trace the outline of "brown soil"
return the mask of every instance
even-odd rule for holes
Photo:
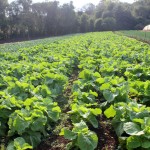
[[[116,150],[118,146],[118,139],[117,135],[116,135],[114,130],[109,120],[102,115],[99,118],[99,128],[97,129],[92,130],[95,131],[97,133],[99,141],[98,140],[98,145],[96,149],[97,150]]]
[[[41,143],[38,147],[39,148],[34,149],[37,150],[65,150],[65,146],[70,142],[63,137],[64,136],[59,136],[53,135],[46,140]]]

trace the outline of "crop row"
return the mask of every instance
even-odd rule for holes
[[[112,124],[121,142],[121,146],[128,149],[141,148],[150,148],[150,91],[150,69],[149,65],[150,61],[150,49],[149,45],[108,32],[103,33],[90,33],[76,36],[66,39],[32,47],[22,48],[15,51],[4,51],[0,52],[0,59],[1,63],[0,68],[0,135],[1,141],[6,141],[8,150],[13,149],[31,149],[37,146],[43,138],[47,137],[54,128],[58,120],[60,119],[61,107],[65,102],[63,98],[63,93],[68,83],[68,79],[78,65],[79,73],[78,79],[74,83],[72,89],[72,100],[68,114],[72,123],[72,128],[63,128],[60,135],[64,135],[65,138],[71,140],[67,147],[71,149],[77,147],[83,150],[92,150],[96,149],[98,142],[98,135],[91,129],[99,128],[100,124],[98,118],[102,113],[108,118],[112,118]]]
[[[150,49],[149,45],[133,40],[124,37],[120,37],[111,33],[102,33],[100,34],[97,33],[86,36],[88,44],[87,48],[85,46],[86,51],[78,51],[78,59],[79,63],[78,67],[80,71],[78,78],[74,83],[72,91],[73,100],[70,108],[72,109],[68,113],[70,117],[74,127],[70,130],[66,128],[62,129],[60,135],[64,135],[65,138],[72,141],[66,146],[69,148],[77,147],[83,150],[92,150],[96,148],[98,143],[98,139],[97,134],[89,130],[92,126],[95,128],[99,128],[100,124],[100,120],[97,120],[97,116],[103,112],[107,118],[112,118],[112,124],[115,130],[120,142],[120,146],[125,149],[143,148],[148,149],[150,148],[150,86],[150,70],[149,63]]]
[[[63,95],[63,92],[68,82],[68,78],[71,74],[74,67],[76,63],[76,56],[73,50],[71,40],[63,40],[63,42],[60,40],[49,44],[37,45],[38,46],[17,49],[5,51],[0,51],[0,59],[1,63],[0,68],[0,140],[6,144],[8,150],[17,149],[31,149],[35,147],[40,143],[42,139],[48,136],[51,131],[55,126],[56,122],[60,119],[61,108],[58,106],[64,103],[61,99]]]

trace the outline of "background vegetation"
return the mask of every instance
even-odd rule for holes
[[[80,33],[97,31],[118,30],[135,30],[142,29],[146,25],[150,23],[150,0],[137,0],[132,4],[122,3],[117,0],[100,0],[99,4],[95,6],[91,3],[84,6],[82,9],[78,10],[74,8],[73,2],[67,3],[60,6],[58,1],[37,3],[32,3],[32,0],[16,0],[8,5],[8,0],[0,0],[0,39],[21,39],[21,38],[25,39],[45,37],[75,33]]]

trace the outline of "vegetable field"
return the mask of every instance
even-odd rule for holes
[[[119,32],[127,36],[138,39],[139,40],[140,40],[150,43],[150,32],[142,31],[134,30],[130,30],[132,31],[121,31]]]
[[[84,150],[117,150],[131,149],[150,150],[150,47],[148,44],[126,37],[115,34],[111,32],[100,32],[98,33],[90,33],[78,35],[57,39],[53,41],[46,41],[35,45],[16,47],[9,47],[5,50],[4,45],[0,50],[0,142],[1,149],[14,150],[24,150],[28,149],[43,150],[59,150],[69,149],[73,150],[77,149]]]

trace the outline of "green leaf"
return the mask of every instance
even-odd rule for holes
[[[105,82],[104,78],[98,78],[96,81],[97,83],[102,84]]]
[[[43,116],[42,116],[38,118],[33,120],[32,125],[31,123],[31,127],[32,131],[41,131],[41,132],[45,130],[45,126],[47,121],[47,118]]]
[[[33,147],[27,143],[26,142],[24,139],[25,138],[19,137],[15,139],[13,140],[15,141],[10,142],[7,147],[7,150],[28,150],[26,149],[30,150],[28,149],[33,149]]]
[[[136,118],[132,120],[133,122],[143,124],[145,122],[143,121],[145,120]]]
[[[53,112],[57,112],[61,113],[61,110],[59,106],[57,106],[53,108],[52,109]]]
[[[46,85],[42,85],[41,89],[41,93],[44,98],[51,95],[51,91],[49,89]]]
[[[34,132],[30,131],[29,133],[23,136],[24,139],[33,146],[34,149],[41,141],[41,133],[37,132]]]
[[[67,129],[64,129],[64,137],[69,140],[73,140],[76,139],[77,135],[77,134]]]
[[[96,109],[90,109],[90,110],[92,113],[93,114],[96,116],[101,114],[102,112],[103,111],[99,108],[94,108]]]
[[[95,77],[100,78],[102,76],[98,73],[100,72],[96,72],[92,75]]]
[[[116,115],[116,111],[113,107],[113,106],[112,104],[109,108],[104,111],[105,116],[108,118],[114,117]]]
[[[131,136],[127,138],[127,147],[128,149],[132,149],[140,147],[141,145],[140,137],[136,136]]]
[[[144,122],[146,126],[150,126],[150,117],[144,117]]]
[[[125,122],[123,128],[126,133],[130,135],[143,135],[144,134],[143,130],[142,132],[140,126],[135,123],[131,122],[127,122],[126,124]]]
[[[141,146],[146,149],[150,148],[150,140],[148,139],[144,139],[146,138],[142,139]]]
[[[89,70],[86,69],[84,70],[83,71],[79,73],[79,78],[84,79],[90,79],[92,72]]]
[[[88,121],[92,124],[94,128],[98,128],[98,122],[94,115],[89,115],[87,119],[88,119]]]
[[[72,147],[73,143],[71,142],[66,145],[66,150],[70,150]]]
[[[123,127],[123,125],[125,123],[121,122],[114,122],[116,123],[112,122],[116,133],[119,138],[124,132]]]
[[[16,114],[14,114],[13,118],[12,118],[10,116],[9,121],[8,123],[10,130],[11,128],[10,133],[12,129],[12,132],[14,130],[18,132],[19,135],[20,133],[20,135],[24,132],[26,128],[28,128],[30,123],[27,121],[23,119],[23,118]],[[13,121],[12,123],[12,119],[13,119],[15,119]]]
[[[64,136],[64,130],[66,129],[62,128],[59,134],[60,136]]]
[[[48,111],[48,115],[51,120],[55,122],[59,120],[58,119],[60,118],[60,113],[58,112],[52,111]]]
[[[78,135],[77,144],[81,150],[93,150],[97,147],[98,139],[97,135],[93,132],[91,132],[86,135],[82,133],[79,133]]]
[[[14,141],[11,141],[8,145],[6,149],[7,150],[16,150],[14,146]]]
[[[76,123],[72,125],[74,125],[74,127],[72,131],[78,133],[83,131],[84,130],[88,130],[88,126],[86,124],[82,119],[80,123]]]
[[[98,97],[98,94],[97,93],[90,90],[90,92],[88,92],[96,97]]]
[[[109,102],[112,102],[118,94],[119,93],[112,93],[112,92],[108,90],[104,90],[103,93],[104,98]]]
[[[109,83],[105,83],[101,85],[100,89],[101,91],[105,90],[110,89],[110,84]]]
[[[7,128],[5,123],[8,121],[6,120],[2,118],[1,117],[0,128],[0,137],[1,137],[5,136]]]

